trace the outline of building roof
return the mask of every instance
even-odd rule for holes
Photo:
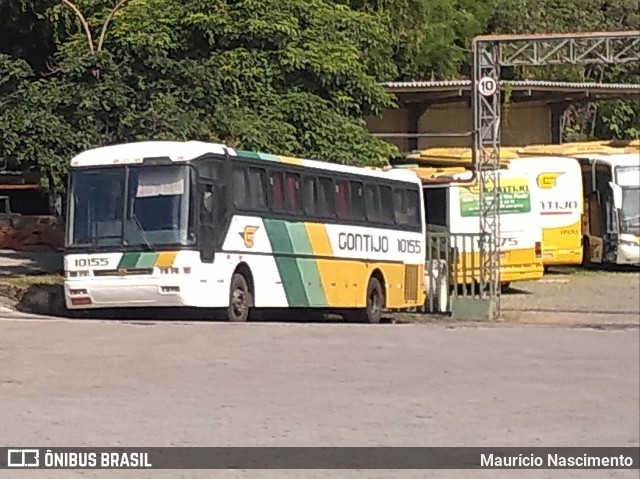
[[[580,99],[603,100],[636,97],[640,96],[640,84],[633,84],[547,81],[537,80],[523,80],[519,81],[501,80],[501,86],[510,88],[511,101],[516,102],[537,101],[562,102]],[[471,97],[472,80],[467,79],[459,80],[435,81],[401,81],[387,82],[382,84],[386,91],[396,95],[401,103],[413,103],[423,101],[437,103],[448,103],[467,100]]]

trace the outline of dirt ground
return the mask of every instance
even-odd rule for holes
[[[640,317],[640,272],[631,270],[624,272],[602,271],[588,271],[577,269],[559,268],[551,271],[538,281],[532,282],[513,283],[511,290],[501,296],[501,307],[504,319],[508,321],[521,321],[541,323],[564,323],[597,325],[638,324]]]

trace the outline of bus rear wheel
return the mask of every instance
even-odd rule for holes
[[[591,257],[590,242],[588,238],[585,238],[583,242],[583,250],[582,267],[588,269],[593,267],[593,263],[591,261]]]
[[[384,305],[384,292],[381,284],[378,278],[372,276],[369,280],[367,288],[366,304],[365,309],[361,312],[360,317],[361,321],[376,324],[380,322]]]
[[[251,293],[246,279],[244,275],[240,273],[235,273],[232,278],[230,290],[229,306],[227,312],[228,320],[232,322],[245,322],[248,318],[252,301],[251,300]]]

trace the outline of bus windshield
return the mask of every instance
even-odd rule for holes
[[[81,247],[85,246],[100,247],[126,246],[154,249],[159,246],[192,244],[196,237],[191,233],[190,168],[186,165],[170,165],[166,166],[125,166],[102,168],[85,168],[71,171],[70,208],[68,220],[67,247]]]
[[[636,236],[640,236],[640,166],[628,166],[626,167],[620,167],[616,168],[616,179],[622,190],[622,207],[620,211],[620,229],[622,234],[632,234]]]
[[[621,234],[632,234],[636,236],[640,236],[640,187],[622,187],[622,207],[620,211]]]

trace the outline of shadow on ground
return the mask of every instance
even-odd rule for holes
[[[0,276],[12,277],[42,273],[54,274],[63,272],[63,254],[60,252],[19,252],[11,250],[0,250]]]

